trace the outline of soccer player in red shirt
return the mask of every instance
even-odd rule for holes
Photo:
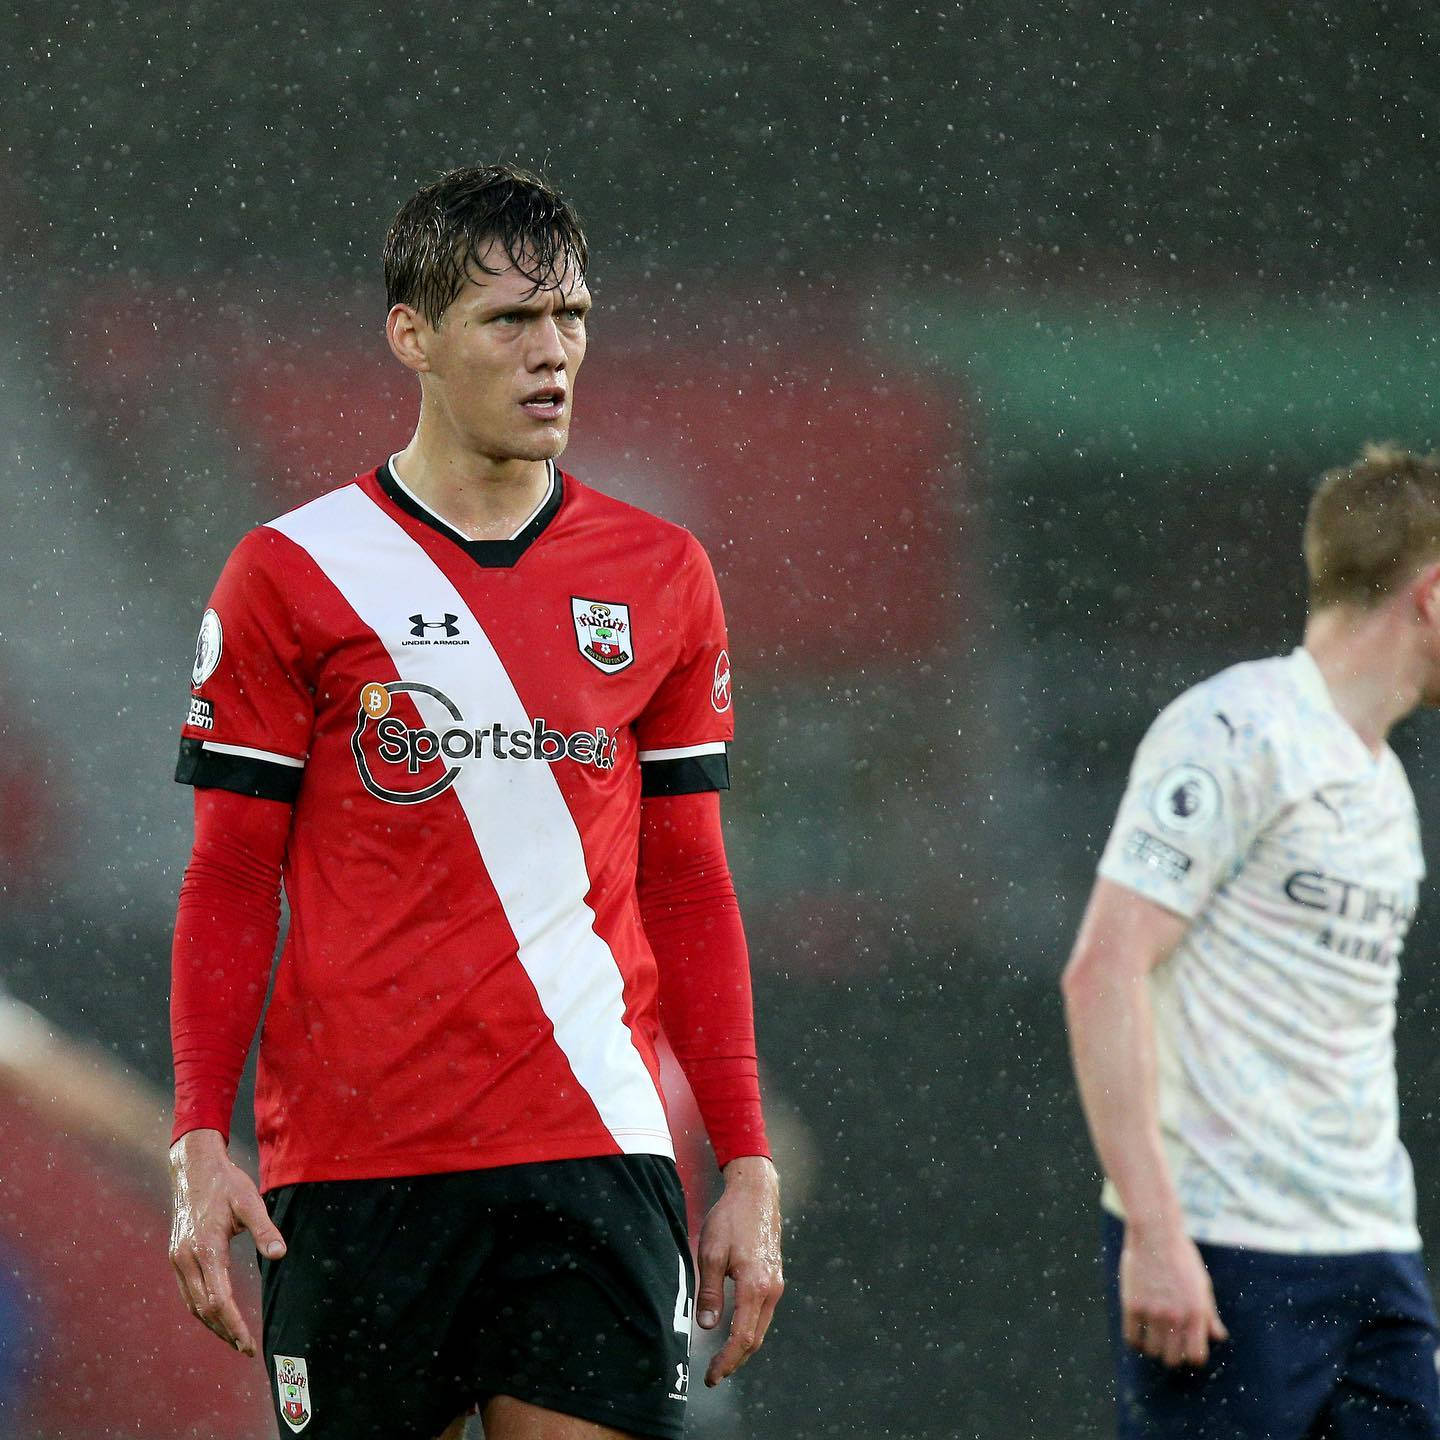
[[[196,787],[196,840],[179,901],[173,959],[172,1031],[176,1072],[173,1265],[191,1312],[243,1354],[256,1352],[227,1275],[230,1238],[248,1230],[261,1254],[264,1350],[282,1435],[432,1440],[478,1407],[489,1440],[682,1435],[691,1319],[715,1327],[732,1280],[735,1318],[705,1381],[723,1381],[761,1344],[782,1287],[777,1183],[760,1112],[747,953],[721,839],[718,791],[727,787],[733,699],[723,616],[708,558],[686,531],[596,492],[558,469],[587,335],[586,242],[573,209],[540,180],[506,165],[457,170],[416,194],[398,213],[385,243],[389,346],[421,384],[420,418],[410,444],[373,471],[246,535],[224,569],[202,623],[177,778]],[[696,1095],[726,1185],[701,1234],[697,1295],[655,1053],[661,1022]],[[269,984],[282,878],[292,917],[262,1035],[256,1101],[261,1188],[226,1155],[232,1101]]]

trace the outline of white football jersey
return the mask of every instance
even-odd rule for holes
[[[1158,1057],[1159,1114],[1168,1160],[1193,1239],[1284,1252],[1335,1253],[1418,1249],[1412,1171],[1399,1137],[1393,1038],[1400,949],[1414,912],[1424,868],[1414,799],[1400,762],[1388,746],[1374,755],[1337,711],[1314,659],[1299,647],[1289,656],[1235,665],[1183,694],[1162,712],[1141,744],[1098,872],[1192,921],[1177,951],[1150,975]],[[1106,1184],[1104,1204],[1123,1215],[1114,1186]]]

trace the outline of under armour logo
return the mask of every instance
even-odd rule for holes
[[[688,1391],[688,1366],[683,1363],[676,1363],[677,1375],[674,1388],[677,1393],[683,1394]]]
[[[454,638],[459,632],[457,624],[458,616],[447,612],[441,620],[428,621],[420,614],[415,614],[409,617],[411,624],[411,636],[422,637],[428,628],[443,628],[448,638]]]

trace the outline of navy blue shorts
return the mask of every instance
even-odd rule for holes
[[[1202,1244],[1198,1247],[1211,1276],[1219,1312],[1231,1339],[1213,1346],[1207,1367],[1171,1369],[1124,1344],[1117,1281],[1124,1225],[1107,1214],[1104,1226],[1104,1253],[1112,1350],[1115,1359],[1118,1440],[1403,1440],[1440,1438],[1440,1387],[1437,1383],[1437,1320],[1419,1253],[1375,1252],[1350,1255],[1295,1255]]]

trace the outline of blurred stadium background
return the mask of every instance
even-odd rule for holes
[[[155,4],[19,4],[0,14],[0,515],[6,550],[0,574],[0,981],[54,1023],[164,1087],[168,928],[189,834],[189,794],[169,783],[197,620],[222,559],[245,528],[382,458],[408,434],[414,397],[383,346],[378,243],[398,201],[449,165],[499,157],[544,167],[578,203],[591,231],[598,310],[568,467],[692,526],[715,556],[730,611],[741,723],[727,828],[754,951],[764,1066],[808,1172],[787,1240],[790,1289],[772,1338],[708,1433],[738,1437],[1091,1437],[1108,1428],[1107,1358],[1096,1285],[1096,1176],[1071,1093],[1055,983],[1134,744],[1158,705],[1223,662],[1289,647],[1302,621],[1297,532],[1312,475],[1374,438],[1436,443],[1437,13],[1427,5],[998,3],[577,3]],[[0,1365],[24,1382],[1,1429],[18,1438],[257,1436],[265,1380],[183,1316],[165,1265],[156,1173],[59,1125],[47,1106],[0,1085]],[[1430,894],[1412,937],[1400,1045],[1405,1111],[1427,1234],[1440,1238],[1438,903]],[[1432,835],[1440,834],[1436,724],[1423,718],[1398,738]]]

